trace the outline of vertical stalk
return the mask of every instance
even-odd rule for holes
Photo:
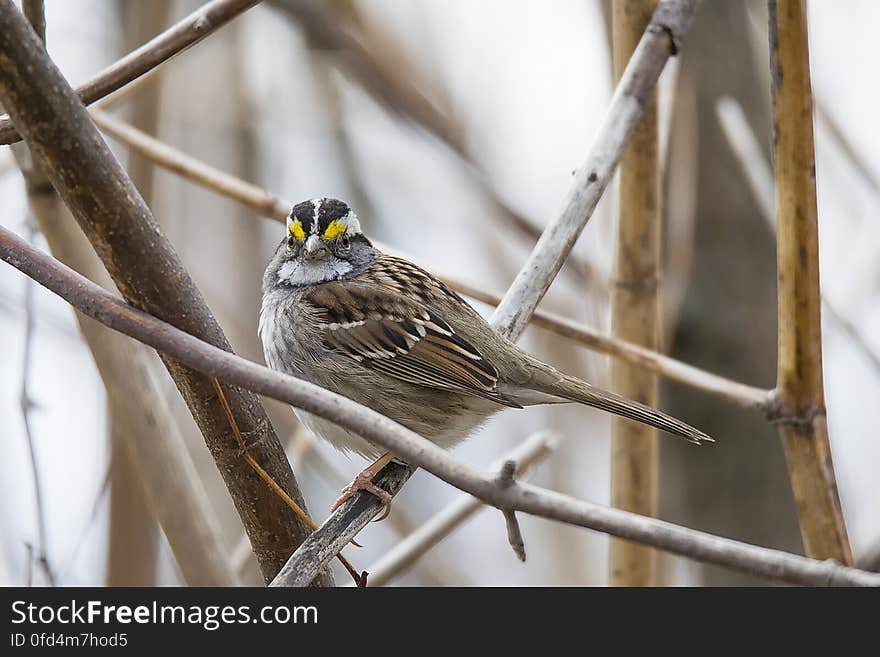
[[[130,52],[167,28],[171,18],[172,0],[153,0],[148,3],[134,3],[123,0],[117,3],[117,8],[125,52]],[[143,81],[135,96],[135,102],[130,103],[130,123],[147,134],[158,135],[162,106],[162,71]],[[127,158],[127,168],[130,177],[146,203],[151,209],[155,208],[154,188],[155,166],[139,153],[129,151]]]
[[[839,499],[827,431],[822,372],[818,236],[811,90],[805,3],[801,0],[770,0],[770,33],[771,73],[774,109],[774,164],[776,183],[778,294],[778,324],[777,419],[798,512],[801,531],[807,555],[821,559],[832,558],[851,565],[852,558]]]
[[[612,292],[612,332],[617,337],[656,350],[659,345],[659,314],[658,281],[660,250],[660,202],[657,103],[655,91],[620,163],[619,218],[614,284]],[[614,507],[645,515],[657,515],[658,465],[657,431],[653,428],[615,417],[612,422],[611,502]],[[655,0],[614,0],[612,10],[613,59],[615,79],[619,78],[650,20],[656,4]],[[650,547],[612,538],[610,548],[610,584],[624,586],[648,586],[654,582],[654,554]],[[616,360],[612,367],[613,387],[618,393],[652,406],[657,404],[657,376]]]
[[[128,440],[136,439],[139,429],[132,424],[137,418],[130,417],[112,395],[108,394],[108,423],[112,454],[110,481],[110,516],[107,571],[106,582],[108,586],[155,586],[160,546],[158,527],[141,483],[143,476],[139,471],[143,466],[134,461],[127,445]],[[147,5],[139,3],[118,2],[119,32],[122,37],[125,53],[130,52],[166,27],[169,15],[168,0],[155,0]],[[159,112],[160,75],[153,75],[141,87],[131,108],[133,125],[150,134],[156,134]],[[150,208],[154,208],[153,189],[153,166],[138,154],[129,154],[127,170],[133,182]]]
[[[137,463],[131,457],[125,442],[130,439],[124,434],[130,430],[130,418],[119,414],[118,404],[114,404],[108,393],[108,429],[112,453],[110,476],[110,503],[106,584],[110,587],[135,586],[156,586],[159,560],[159,531],[156,519],[148,504],[141,481],[143,476]]]

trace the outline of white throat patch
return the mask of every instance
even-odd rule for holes
[[[288,261],[281,266],[278,271],[278,278],[280,282],[286,282],[294,286],[299,286],[337,280],[352,270],[352,265],[347,261],[334,258],[327,260],[308,261],[299,259]]]

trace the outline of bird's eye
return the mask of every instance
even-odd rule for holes
[[[347,254],[350,250],[350,239],[348,235],[344,234],[336,239],[337,252],[344,254]]]
[[[287,246],[288,250],[293,251],[297,249],[298,243],[294,236],[289,236],[287,240]]]

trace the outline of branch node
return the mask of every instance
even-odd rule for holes
[[[513,485],[516,483],[514,478],[517,470],[517,465],[516,461],[512,459],[507,459],[499,470],[498,479],[499,484],[505,487]]]
[[[668,36],[670,44],[670,56],[675,56],[679,53],[682,42],[682,35],[688,30],[694,11],[695,0],[687,2],[660,2],[657,7],[646,30],[656,34],[662,32]]]
[[[790,426],[804,428],[808,428],[812,427],[814,422],[817,417],[826,415],[825,405],[817,404],[811,406],[802,412],[794,412],[786,408],[783,397],[778,388],[770,392],[767,402],[764,407],[765,416],[771,423],[782,426]]]

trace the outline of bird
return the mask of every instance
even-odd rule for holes
[[[481,315],[437,277],[408,260],[383,253],[363,234],[356,213],[342,200],[322,196],[295,204],[286,219],[284,236],[264,272],[258,330],[267,366],[337,393],[377,411],[444,448],[456,446],[500,410],[534,405],[576,402],[661,429],[696,444],[714,441],[706,433],[662,412],[570,376],[535,357],[495,331]],[[351,431],[301,409],[293,409],[305,427],[340,450],[376,460],[345,488],[333,509],[360,490],[368,490],[390,506],[390,495],[371,480],[395,456]]]

